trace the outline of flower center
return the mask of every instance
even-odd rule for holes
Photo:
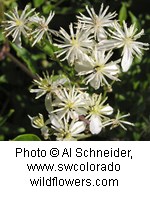
[[[95,25],[95,29],[97,29],[101,26],[101,22],[99,18],[97,17],[95,17],[95,22],[94,20]]]
[[[132,41],[133,40],[129,37],[128,37],[124,39],[124,44],[127,45],[131,45]]]
[[[70,132],[67,133],[65,138],[68,139],[70,139],[72,137]]]
[[[33,122],[36,126],[40,128],[44,126],[44,120],[38,117],[37,119],[33,121]]]
[[[90,114],[93,115],[94,114],[95,115],[99,115],[99,107],[100,106],[96,105],[92,107],[91,108]]]
[[[72,101],[68,101],[68,103],[66,105],[67,108],[72,109],[74,107],[74,103]]]
[[[45,90],[49,92],[51,91],[51,86],[48,81],[47,79],[43,79],[41,82],[41,85],[39,86],[40,88]]]
[[[76,38],[72,38],[71,42],[72,46],[79,47],[79,44],[77,39]]]
[[[103,64],[99,64],[98,66],[98,63],[95,67],[95,71],[98,72],[102,72],[102,71],[104,67],[104,65]]]
[[[48,26],[44,23],[42,23],[41,26],[44,31],[47,31],[48,30]]]
[[[64,140],[64,138],[69,139],[72,137],[70,131],[67,129],[62,129],[59,135],[58,136],[59,138],[63,138]]]
[[[16,20],[16,26],[23,26],[23,21],[19,20]]]

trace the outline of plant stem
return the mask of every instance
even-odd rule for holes
[[[112,81],[109,87],[107,87],[104,91],[103,96],[103,98],[104,100],[107,94],[108,93],[112,92],[112,86],[115,82],[116,81]]]
[[[26,66],[17,59],[9,52],[7,52],[6,56],[7,54],[7,58],[8,57],[23,71],[31,78],[33,79],[37,79],[38,81],[38,76],[35,75],[30,72]]]
[[[88,138],[92,136],[92,134],[88,134],[75,138],[78,140],[80,140]]]
[[[4,18],[4,6],[2,1],[0,1],[0,24],[1,22]]]
[[[58,7],[62,2],[63,4],[64,0],[62,0],[58,1],[56,4],[55,2],[55,7]]]

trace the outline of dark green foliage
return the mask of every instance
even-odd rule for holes
[[[41,141],[39,137],[33,134],[23,134],[25,135],[20,135],[13,139],[13,141]]]

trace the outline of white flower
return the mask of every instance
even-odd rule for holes
[[[108,79],[115,81],[116,81],[120,80],[117,78],[119,71],[119,66],[116,64],[120,62],[120,60],[108,62],[108,61],[111,57],[113,53],[112,52],[108,52],[106,55],[105,51],[98,51],[96,47],[95,50],[93,52],[92,57],[85,56],[87,57],[82,62],[77,61],[75,65],[75,69],[78,73],[79,71],[78,75],[87,75],[85,79],[83,80],[87,83],[86,84],[90,83],[90,84],[94,89],[98,89],[99,87],[104,85],[109,86],[110,86],[107,80]]]
[[[70,36],[62,27],[59,32],[60,32],[59,37],[63,40],[59,41],[61,40],[58,41],[62,44],[54,44],[57,46],[62,49],[56,52],[57,56],[58,57],[59,57],[65,54],[65,56],[62,60],[62,61],[66,59],[69,63],[69,64],[73,65],[76,60],[81,59],[81,61],[84,57],[84,54],[88,52],[91,48],[93,44],[93,42],[89,36],[89,32],[84,30],[82,27],[82,26],[79,22],[76,29],[76,33],[74,33],[73,26],[72,22],[69,27],[70,32]]]
[[[115,30],[115,31],[110,30],[110,31],[112,34],[111,36],[112,40],[106,40],[99,43],[100,44],[99,49],[105,49],[109,50],[113,48],[119,48],[123,47],[122,57],[122,61],[121,64],[123,72],[127,72],[130,67],[132,63],[134,55],[139,58],[142,54],[142,50],[146,50],[149,49],[144,46],[149,46],[149,44],[136,41],[139,38],[144,34],[144,30],[142,30],[138,33],[136,35],[137,29],[135,28],[135,24],[132,25],[128,28],[124,20],[123,23],[123,29],[125,30],[122,30],[122,28],[119,23],[115,21],[113,25]]]
[[[131,115],[129,113],[121,116],[120,113],[119,109],[118,111],[115,119],[112,119],[112,124],[111,129],[116,128],[114,127],[121,126],[124,130],[128,130],[127,129],[124,125],[124,124],[134,126],[134,124],[130,122],[123,120],[122,119]]]
[[[113,109],[109,104],[105,105],[104,104],[107,99],[106,97],[103,101],[102,96],[102,95],[93,94],[90,99],[89,101],[89,105],[87,107],[88,111],[88,115],[85,117],[90,119],[90,123],[89,127],[92,134],[97,134],[101,132],[102,128],[112,123],[111,122],[111,121],[107,116],[111,115],[113,113]]]
[[[31,121],[31,125],[35,128],[40,129],[42,134],[44,138],[44,139],[48,139],[49,137],[49,127],[46,126],[49,124],[50,124],[50,120],[47,120],[45,123],[44,120],[43,115],[39,113],[39,115],[37,116],[33,116],[35,117],[27,116],[29,117]]]
[[[81,132],[82,133],[85,130],[86,126],[85,122],[81,121],[78,121],[72,120],[70,124],[68,122],[64,117],[61,121],[59,118],[59,117],[53,114],[54,115],[50,115],[50,120],[52,125],[51,127],[57,131],[55,134],[57,136],[57,140],[76,140],[75,138],[79,137]]]
[[[106,32],[105,27],[110,27],[112,24],[112,20],[116,15],[116,13],[115,12],[106,14],[109,8],[109,6],[107,6],[104,10],[104,6],[102,3],[98,16],[95,12],[93,8],[88,8],[88,6],[86,6],[86,9],[90,17],[88,17],[80,13],[81,16],[77,16],[77,17],[81,23],[85,25],[84,28],[91,32],[92,33],[94,33],[95,39],[96,37],[98,41],[99,40],[106,38]]]
[[[102,94],[98,95],[94,93],[90,98],[89,96],[88,106],[89,104],[88,108],[89,114],[87,117],[89,117],[91,115],[98,115],[103,118],[105,118],[105,115],[111,115],[113,112],[113,108],[107,104],[108,105],[104,105],[105,101],[106,103],[107,98],[103,99],[102,96]]]
[[[54,16],[55,13],[51,11],[49,14],[48,18],[46,20],[44,16],[40,17],[37,15],[30,17],[29,21],[30,19],[30,21],[35,23],[39,26],[31,33],[33,36],[34,41],[32,45],[33,47],[36,43],[40,42],[40,41],[43,37],[45,34],[51,43],[51,36],[50,38],[51,33],[55,33],[57,32],[51,29],[50,30],[48,26]]]
[[[55,92],[56,91],[58,87],[62,85],[68,81],[70,81],[65,77],[60,75],[59,77],[58,75],[58,79],[55,79],[53,75],[49,76],[49,74],[47,73],[45,73],[43,74],[44,78],[43,78],[39,76],[38,75],[38,80],[35,79],[33,83],[34,83],[35,86],[38,86],[38,89],[32,89],[34,88],[30,89],[31,94],[32,93],[36,93],[36,99],[37,99],[46,94]]]
[[[6,37],[9,37],[7,36],[12,35],[13,39],[12,43],[13,42],[20,47],[21,47],[21,34],[22,34],[26,37],[28,36],[27,31],[29,31],[30,30],[28,26],[28,19],[29,15],[36,9],[31,9],[28,13],[27,10],[29,9],[29,5],[28,4],[22,12],[20,16],[19,16],[18,12],[18,8],[16,6],[13,11],[10,12],[10,14],[6,13],[4,14],[10,19],[8,20],[3,22],[5,29],[4,27],[4,32],[6,32]]]
[[[35,79],[33,83],[34,83],[35,86],[38,86],[38,88],[32,89],[34,88],[30,89],[31,94],[32,93],[36,93],[36,95],[35,99],[37,99],[44,95],[46,95],[45,100],[45,106],[46,110],[50,113],[53,109],[52,104],[52,95],[56,95],[55,94],[61,87],[63,85],[68,82],[69,82],[69,79],[62,75],[56,76],[51,75],[50,77],[48,73],[44,73],[44,78],[38,76],[38,80]]]
[[[55,92],[57,96],[56,100],[54,101],[53,102],[52,106],[56,108],[52,113],[56,113],[57,111],[57,116],[58,114],[60,119],[62,119],[65,115],[67,118],[67,120],[72,119],[77,120],[79,119],[79,115],[85,115],[86,111],[86,109],[84,107],[86,103],[86,101],[84,97],[84,94],[74,86],[75,87],[70,87],[69,89],[65,88],[60,89]]]

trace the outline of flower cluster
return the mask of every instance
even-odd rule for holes
[[[34,80],[34,87],[30,91],[32,93],[36,93],[36,99],[37,99],[45,95],[45,107],[48,113],[46,122],[42,114],[34,117],[29,116],[32,126],[40,129],[45,139],[49,139],[51,135],[56,137],[57,140],[76,140],[94,134],[99,134],[104,128],[109,126],[110,129],[119,126],[126,130],[125,124],[134,126],[133,124],[123,119],[130,114],[121,115],[119,109],[115,118],[113,115],[114,109],[107,101],[106,90],[110,90],[113,83],[117,81],[120,81],[119,76],[121,72],[127,72],[132,64],[134,56],[141,57],[142,51],[148,49],[149,44],[137,41],[144,33],[144,29],[138,33],[134,24],[129,27],[124,20],[122,27],[116,18],[116,12],[108,12],[109,6],[105,8],[103,3],[98,14],[97,14],[93,8],[86,7],[87,14],[80,13],[77,17],[77,23],[69,25],[69,33],[62,26],[59,31],[53,30],[49,28],[49,24],[54,16],[54,12],[51,11],[47,19],[43,16],[42,16],[33,9],[29,11],[29,6],[26,6],[20,16],[16,7],[13,12],[5,13],[9,20],[3,21],[4,32],[7,36],[11,35],[13,37],[13,41],[19,46],[21,46],[21,35],[30,38],[33,47],[43,39],[48,39],[52,45],[57,46],[58,50],[54,52],[59,61],[66,61],[70,67],[74,68],[76,72],[76,77],[82,76],[83,82],[87,87],[81,89],[80,84],[74,84],[67,76],[61,75],[57,76],[46,73],[43,77],[38,76],[38,80]],[[119,59],[114,60],[113,55],[118,48],[123,49]],[[89,88],[90,88],[100,91],[92,94]],[[55,39],[53,42],[53,34],[55,34]]]
[[[48,118],[45,122],[42,113],[37,116],[33,117],[29,116],[31,123],[33,127],[41,129],[42,134],[46,140],[52,135],[55,135],[57,140],[74,140],[82,138],[94,134],[99,134],[106,126],[110,126],[110,129],[120,125],[125,130],[124,124],[133,125],[132,123],[123,120],[121,119],[125,117],[130,115],[129,114],[121,116],[118,110],[116,118],[112,118],[113,109],[107,102],[106,104],[107,98],[100,94],[92,93],[94,94],[89,94],[86,89],[81,88],[74,86],[72,86],[70,81],[67,77],[63,76],[48,76],[48,74],[44,74],[44,77],[39,77],[39,80],[34,80],[34,85],[39,87],[37,88],[29,90],[33,93],[36,93],[36,100],[44,95],[45,95],[45,107],[48,113]]]
[[[50,29],[49,29],[48,25],[51,21],[54,16],[54,12],[50,12],[48,17],[46,20],[44,16],[39,16],[39,13],[34,13],[35,9],[33,9],[29,10],[29,6],[28,4],[19,16],[18,8],[16,6],[13,11],[10,11],[10,13],[5,13],[5,14],[8,18],[8,20],[3,21],[4,32],[6,35],[7,38],[10,34],[12,36],[13,40],[13,41],[17,46],[22,47],[21,37],[22,35],[26,37],[27,38],[31,38],[32,42],[32,46],[33,46],[37,43],[46,35],[49,40],[51,41],[51,33],[55,33],[55,31]]]
[[[138,39],[144,34],[144,29],[137,33],[137,29],[133,23],[129,28],[124,20],[123,23],[123,28],[115,18],[116,14],[115,12],[111,13],[107,13],[109,6],[104,9],[104,5],[102,3],[98,16],[95,12],[93,8],[86,7],[89,16],[86,16],[81,13],[77,16],[78,22],[73,28],[72,22],[69,27],[70,35],[62,28],[60,29],[59,34],[60,40],[60,44],[54,44],[60,48],[56,53],[58,57],[63,56],[63,60],[67,60],[70,65],[74,65],[77,72],[79,76],[85,76],[84,82],[87,84],[89,83],[94,89],[99,89],[100,87],[105,85],[109,87],[111,81],[119,81],[118,76],[121,71],[127,72],[131,65],[133,61],[134,56],[140,58],[143,50],[148,50],[149,44],[136,41]],[[117,48],[123,48],[121,58],[117,60],[113,61],[112,57],[113,53],[112,51]]]

